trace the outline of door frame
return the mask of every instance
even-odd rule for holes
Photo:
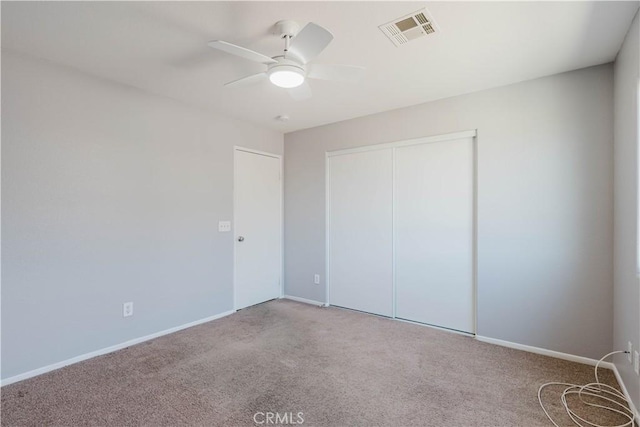
[[[388,149],[392,149],[393,167],[392,200],[395,200],[395,148],[467,138],[472,138],[472,156],[473,198],[472,205],[473,209],[472,252],[473,256],[472,265],[472,302],[473,333],[468,333],[447,328],[396,318],[396,293],[395,226],[395,206],[392,206],[392,249],[393,253],[392,264],[392,305],[392,319],[422,325],[465,335],[477,336],[478,316],[477,280],[478,272],[478,230],[478,135],[477,129],[416,138],[336,150],[325,152],[325,301],[324,306],[331,306],[330,291],[330,278],[331,268],[330,261],[331,247],[330,243],[331,227],[331,178],[330,157],[369,151]]]
[[[236,247],[236,230],[237,194],[236,190],[237,170],[237,153],[242,152],[269,157],[278,159],[279,163],[280,185],[280,219],[279,223],[280,231],[280,266],[279,293],[278,298],[284,297],[284,203],[284,185],[283,155],[248,148],[240,146],[234,145],[233,150],[233,182],[232,186],[233,200],[232,228],[233,244],[233,310],[237,312],[237,288],[236,273],[237,265],[236,258],[237,254]]]

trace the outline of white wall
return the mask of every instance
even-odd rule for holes
[[[623,350],[627,348],[627,342],[631,341],[635,350],[640,348],[640,287],[637,274],[637,267],[638,169],[638,84],[640,76],[640,38],[639,17],[637,13],[614,65],[615,123],[614,128],[615,150],[615,202],[614,297],[614,350]],[[623,354],[615,357],[616,365],[634,402],[636,408],[640,408],[640,379],[633,371],[632,366]]]
[[[313,274],[325,272],[325,151],[473,129],[478,129],[478,334],[495,338],[598,359],[612,348],[613,152],[613,69],[608,64],[324,126],[285,135],[285,281],[287,294],[320,301],[325,301],[324,277],[321,285],[313,285]]]
[[[175,102],[41,61],[21,57],[2,51],[2,379],[59,361],[232,309],[232,233],[217,233],[217,220],[232,218],[232,172],[234,144],[281,154],[283,141],[282,134],[188,107]],[[122,302],[134,301],[134,317],[122,319]]]

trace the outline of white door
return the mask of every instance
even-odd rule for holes
[[[474,276],[473,229],[473,190],[474,184],[473,137],[395,148],[395,215],[396,317],[467,332],[474,333],[474,305],[473,284]]]
[[[330,187],[329,212],[330,229],[329,240],[329,300],[330,304],[387,316],[393,316],[392,261],[392,178],[393,158],[391,150],[378,150],[333,156],[328,158]]]
[[[281,293],[280,281],[281,277],[281,161],[279,157],[264,155],[236,149],[235,154],[234,188],[235,208],[234,216],[235,252],[235,308],[240,309],[279,297]]]

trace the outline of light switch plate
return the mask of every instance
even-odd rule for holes
[[[231,230],[231,222],[229,221],[219,221],[218,230],[220,232],[230,232]]]
[[[634,351],[634,362],[633,364],[635,373],[639,375],[640,375],[640,355],[638,351]]]

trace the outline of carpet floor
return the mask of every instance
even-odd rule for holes
[[[483,343],[465,336],[337,308],[321,308],[285,300],[276,300],[242,310],[232,315],[1,388],[1,426],[78,426],[82,425],[145,426],[178,426],[187,425],[218,426],[273,425],[275,421],[315,426],[551,426],[538,404],[537,391],[542,382],[557,381],[582,384],[593,381],[593,367]],[[546,391],[543,398],[560,425],[572,425],[560,406],[558,389]],[[607,414],[585,411],[602,425],[620,423],[621,419]],[[617,385],[612,371],[603,369],[601,379],[608,384]]]

